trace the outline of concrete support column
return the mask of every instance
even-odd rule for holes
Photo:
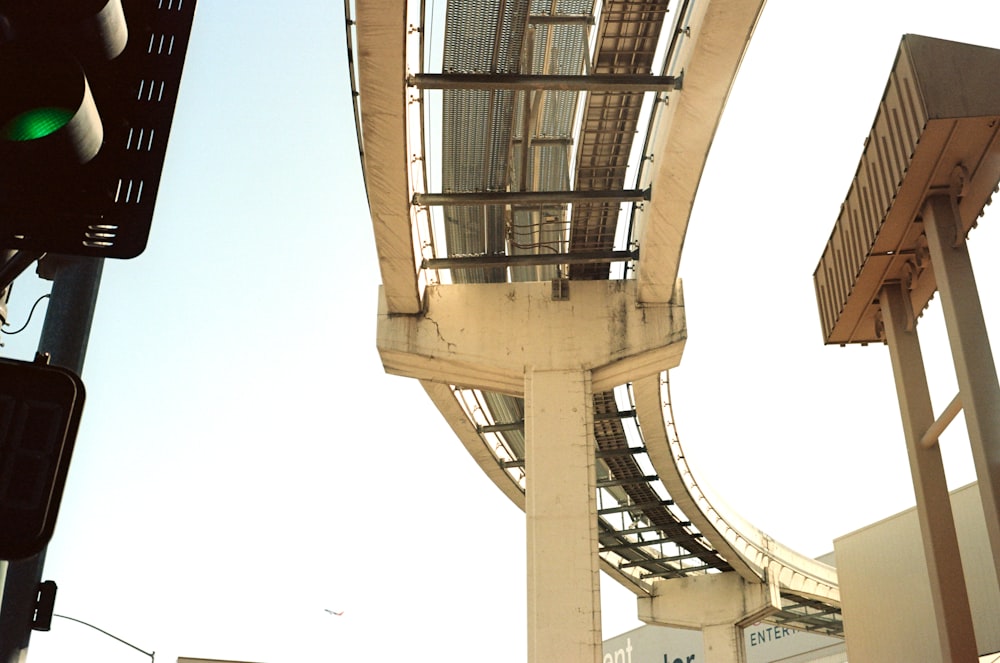
[[[904,430],[936,620],[942,661],[974,663],[978,658],[974,629],[943,463],[939,445],[927,449],[921,445],[921,438],[935,420],[913,313],[909,306],[908,297],[899,283],[884,286],[880,295],[880,301]]]
[[[706,659],[706,663],[745,663],[746,659],[743,638],[743,629],[739,626],[732,624],[706,625],[702,630],[704,652]]]
[[[775,611],[780,603],[780,597],[776,586],[759,583],[749,583],[734,572],[655,581],[651,596],[638,598],[638,618],[646,623],[678,628],[698,629],[702,631],[706,663],[745,663],[746,657],[742,626],[764,620]]]
[[[593,427],[593,399],[590,372],[582,369],[537,371],[529,367],[525,372],[525,448],[528,600],[528,663],[547,663],[553,661],[600,662],[602,651],[596,497],[595,446]]]
[[[969,254],[963,237],[959,235],[957,213],[951,197],[941,195],[928,198],[923,207],[924,224],[934,273],[941,300],[973,455],[988,533],[998,578],[1000,578],[1000,387]]]
[[[458,385],[525,397],[525,484],[523,496],[526,514],[528,594],[528,660],[534,663],[564,661],[600,663],[602,652],[600,604],[593,394],[677,366],[687,336],[679,282],[674,306],[638,306],[636,280],[616,281],[574,281],[555,298],[552,282],[429,285],[424,314],[414,316],[393,314],[383,288],[379,306],[378,347],[386,371],[441,385]],[[500,470],[491,450],[482,450],[482,440],[460,407],[443,408],[474,457],[516,503],[522,499],[521,486]],[[445,399],[448,388],[428,390]]]

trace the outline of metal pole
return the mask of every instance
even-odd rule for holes
[[[70,369],[78,374],[82,373],[103,265],[103,258],[52,257],[51,260],[58,260],[49,303],[37,351],[50,353],[50,363]],[[41,581],[45,555],[45,551],[34,557],[8,562],[3,581],[3,594],[0,603],[0,663],[21,663],[26,660],[37,596],[38,586]]]
[[[957,202],[947,195],[937,195],[927,199],[923,208],[923,220],[935,279],[939,291],[978,481],[978,488],[983,505],[986,525],[998,578],[1000,578],[1000,388],[981,304],[968,250],[964,237],[958,233]]]
[[[883,286],[879,297],[894,376],[916,501],[916,507],[922,538],[942,660],[957,662],[974,663],[978,658],[971,612],[943,463],[939,446],[926,447],[919,441],[935,419],[918,336],[908,302],[909,295],[898,282]]]

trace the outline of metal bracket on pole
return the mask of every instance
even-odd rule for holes
[[[952,209],[955,232],[955,237],[952,246],[956,248],[962,245],[966,238],[962,223],[959,207],[959,202],[965,194],[967,183],[969,179],[969,171],[963,164],[959,163],[955,167],[952,172],[949,184],[949,197]]]
[[[53,581],[45,581],[38,584],[34,616],[32,622],[32,630],[43,631],[47,631],[51,630],[51,623],[54,611],[54,607],[57,590],[57,584]]]

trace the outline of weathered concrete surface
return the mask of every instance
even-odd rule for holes
[[[526,449],[526,519],[529,661],[600,661],[602,641],[597,519],[593,396],[588,372],[579,370],[559,371],[532,371],[526,375],[525,399]]]
[[[681,298],[665,306],[642,307],[637,304],[636,281],[572,281],[569,300],[553,300],[550,282],[499,284],[468,284],[432,286],[427,289],[425,311],[422,315],[390,315],[383,291],[380,291],[377,344],[386,372],[436,382],[486,389],[518,396],[523,396],[526,366],[538,371],[578,369],[591,370],[594,390],[601,391],[678,365],[686,338],[686,323]]]
[[[702,630],[707,663],[743,663],[746,659],[743,645],[742,626],[756,622],[773,613],[781,603],[776,585],[748,582],[737,574],[732,572],[663,580],[655,583],[650,597],[638,599],[638,618],[649,624]]]

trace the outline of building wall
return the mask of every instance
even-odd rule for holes
[[[925,558],[915,509],[911,509],[834,540],[849,657],[857,661],[920,661],[930,663],[941,660]],[[952,492],[952,506],[980,656],[1000,651],[1000,594],[985,527],[985,522],[977,484],[971,484]]]
[[[655,626],[644,626],[604,641],[603,663],[704,663],[705,657],[701,631]],[[760,622],[745,629],[744,637],[748,663],[842,663],[847,660],[843,640],[804,632]]]

